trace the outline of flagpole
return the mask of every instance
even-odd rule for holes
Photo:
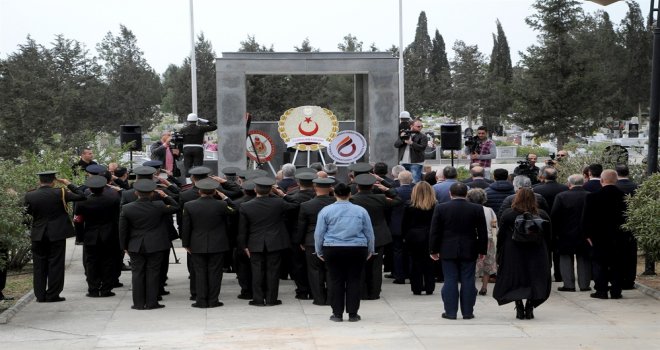
[[[194,19],[193,12],[193,0],[189,0],[190,16],[190,27],[191,49],[191,81],[192,103],[192,113],[197,114],[197,89],[196,68],[195,45]]]
[[[398,62],[399,74],[399,110],[400,112],[405,110],[404,89],[404,67],[403,62],[404,64],[403,57],[403,36],[402,13],[402,1],[404,0],[399,0],[399,58]]]

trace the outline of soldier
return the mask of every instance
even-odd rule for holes
[[[230,250],[230,244],[228,234],[229,217],[234,211],[235,206],[227,196],[217,190],[218,183],[212,179],[206,178],[195,183],[200,195],[198,199],[185,203],[183,210],[182,240],[183,246],[190,255],[194,267],[196,278],[196,302],[190,306],[201,308],[211,308],[224,305],[218,300],[220,291],[223,272],[223,258],[225,253]],[[221,200],[214,199],[214,195],[220,196]]]
[[[67,202],[86,200],[84,194],[66,179],[56,179],[56,171],[45,171],[37,174],[39,177],[40,187],[25,194],[24,202],[27,214],[32,216],[31,238],[32,242],[33,266],[33,283],[34,293],[38,302],[58,302],[66,300],[59,295],[63,290],[64,280],[64,258],[66,246],[66,238],[74,235],[74,229],[68,213]],[[66,185],[67,189],[53,187],[56,182]]]
[[[246,254],[244,250],[236,246],[234,249],[234,267],[241,290],[240,294],[238,296],[239,299],[250,300],[252,299],[252,279],[250,259]],[[256,197],[255,184],[251,181],[244,181],[242,187],[243,187],[244,195],[233,202],[239,209],[241,204],[250,201]],[[235,215],[231,221],[231,229],[230,231],[235,238],[237,236],[238,228],[238,215]]]
[[[324,262],[316,257],[314,235],[316,226],[318,213],[325,207],[335,202],[336,198],[329,195],[332,186],[335,182],[334,179],[326,178],[318,178],[313,180],[316,197],[301,204],[299,212],[297,230],[293,237],[293,245],[299,246],[304,252],[307,264],[307,273],[310,290],[313,298],[313,304],[318,305],[327,305],[326,268]]]
[[[118,222],[120,206],[120,200],[118,195],[112,195],[104,194],[104,190],[107,186],[107,178],[100,176],[94,175],[87,178],[85,185],[90,189],[91,193],[86,200],[77,204],[75,210],[76,217],[79,217],[82,225],[83,239],[85,254],[84,263],[87,277],[88,289],[87,297],[108,297],[116,295],[111,291],[115,284],[116,272],[115,260],[119,249],[118,234]]]
[[[203,140],[204,142],[204,133],[217,130],[217,125],[214,123],[204,119],[200,118],[194,113],[190,113],[187,117],[188,124],[181,129],[180,132],[183,136],[183,154],[186,177],[191,176],[188,172],[191,168],[203,165],[204,155]],[[199,121],[202,124],[198,124]]]
[[[165,306],[157,303],[160,285],[161,287],[160,274],[163,260],[170,247],[168,236],[167,217],[175,213],[178,209],[177,202],[162,190],[156,190],[156,183],[151,180],[142,179],[135,181],[134,188],[137,192],[138,200],[123,206],[120,215],[119,227],[120,247],[131,256],[133,309],[140,310],[161,308]],[[151,200],[155,192],[163,201]]]
[[[272,188],[275,183],[273,178],[261,177],[253,180],[256,185],[257,198],[242,204],[239,209],[240,214],[238,244],[245,252],[251,260],[253,300],[248,303],[254,306],[272,306],[281,304],[281,300],[277,300],[279,285],[279,273],[281,261],[281,251],[290,247],[289,237],[284,221],[289,210],[295,209],[298,205],[270,195],[273,190],[277,196],[283,197],[284,193],[280,190]]]

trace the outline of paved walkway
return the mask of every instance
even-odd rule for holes
[[[81,262],[81,248],[69,240],[67,248],[68,267],[64,292],[65,302],[49,304],[30,303],[6,325],[0,325],[0,348],[5,349],[167,349],[383,349],[575,349],[660,349],[660,302],[637,291],[625,291],[621,300],[592,300],[587,293],[561,293],[554,291],[547,302],[535,311],[535,320],[516,320],[512,304],[500,308],[491,296],[492,284],[487,297],[479,296],[475,310],[476,319],[449,321],[441,318],[442,306],[438,284],[436,294],[431,296],[413,296],[408,285],[395,285],[385,279],[381,300],[363,302],[360,310],[363,320],[357,323],[335,323],[328,320],[331,308],[312,305],[311,301],[295,300],[292,281],[282,281],[280,293],[284,305],[265,308],[255,308],[236,298],[239,290],[234,274],[226,274],[221,293],[225,306],[212,309],[191,309],[187,288],[188,283],[185,261],[178,265],[170,265],[169,295],[164,298],[165,309],[146,311],[131,310],[130,273],[125,273],[120,280],[127,286],[115,290],[117,297],[93,299],[84,296],[86,290]],[[185,259],[184,251],[177,247],[177,254]]]

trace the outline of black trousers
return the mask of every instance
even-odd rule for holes
[[[328,292],[326,284],[327,276],[326,264],[316,256],[313,246],[306,246],[305,252],[307,264],[307,272],[310,291],[314,300],[313,303],[317,305],[325,305],[327,302]]]
[[[192,298],[196,300],[196,294],[197,296],[196,287],[196,275],[195,271],[192,257],[190,253],[188,253],[186,262],[188,273],[189,271],[189,284],[190,294]]]
[[[436,263],[430,258],[429,253],[428,244],[408,242],[407,245],[407,251],[409,255],[410,263],[410,273],[411,291],[415,294],[420,294],[423,290],[428,294],[434,293],[435,287],[435,268]]]
[[[202,166],[204,158],[204,149],[201,147],[185,147],[183,150],[184,163],[185,173],[186,177],[189,177],[188,171],[193,167]]]
[[[291,275],[296,285],[295,294],[301,296],[306,296],[311,294],[307,271],[307,264],[305,252],[298,246],[291,248]]]
[[[6,286],[7,274],[7,267],[5,266],[4,268],[0,269],[0,300],[4,298],[3,291]],[[6,260],[8,257],[8,251],[6,250],[0,250],[0,257],[4,258]]]
[[[632,234],[625,240],[625,243],[622,248],[624,252],[623,262],[622,281],[622,288],[627,289],[634,288],[637,270],[637,252],[638,248],[637,241]]]
[[[393,241],[392,243],[393,257],[393,266],[392,273],[395,280],[405,280],[408,276],[408,255],[404,248],[404,244],[403,237],[400,235],[392,237]]]
[[[148,308],[156,306],[158,303],[157,299],[159,290],[160,276],[160,271],[164,257],[164,252],[155,252],[153,253],[130,253],[132,272],[132,289],[133,305],[138,308]]]
[[[334,315],[342,315],[345,311],[350,315],[357,314],[360,304],[360,286],[361,282],[360,278],[365,264],[368,251],[367,247],[336,247],[324,246],[323,253],[328,271],[330,303]]]
[[[371,300],[378,299],[382,288],[383,258],[384,247],[376,247],[376,255],[372,256],[365,264],[361,264],[364,266],[362,279],[363,281],[363,285],[361,295],[362,299]]]
[[[105,244],[100,243],[93,245],[84,245],[85,257],[85,266],[88,288],[88,292],[92,293],[105,292],[111,291],[114,283],[114,278],[115,266],[113,260],[116,256],[116,251]]]
[[[224,253],[191,253],[191,259],[193,262],[196,278],[196,303],[201,306],[208,306],[218,302],[223,274],[223,261]]]
[[[281,251],[273,252],[251,252],[252,287],[253,301],[257,303],[265,302],[267,304],[274,304],[278,297],[279,283],[279,276],[281,260]]]
[[[163,258],[161,262],[161,266],[159,280],[159,291],[164,291],[164,287],[166,282],[168,278],[169,266],[169,260],[170,250],[168,250],[163,252]]]
[[[66,240],[50,241],[45,237],[40,241],[32,241],[33,267],[33,286],[36,299],[41,302],[59,297],[64,285],[64,263],[66,244]]]
[[[608,290],[612,296],[621,296],[622,287],[623,265],[624,261],[622,257],[620,256],[626,253],[615,253],[608,255],[597,254],[592,263],[595,291],[602,294],[607,294]],[[608,281],[611,286],[608,287]]]
[[[236,248],[234,251],[234,268],[237,275],[238,282],[241,289],[241,295],[252,298],[252,281],[251,262],[243,250]]]

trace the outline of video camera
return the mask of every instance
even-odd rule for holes
[[[545,161],[546,165],[555,167],[554,166],[557,164],[557,161],[555,161],[556,155],[555,153],[552,153],[549,155],[550,159]]]
[[[481,138],[480,140],[478,136],[466,136],[465,138],[466,140],[464,144],[468,149],[468,153],[470,154],[474,153],[478,153],[477,151],[480,149],[481,145]]]
[[[534,184],[538,183],[538,176],[537,172],[536,172],[528,159],[516,162],[519,164],[517,168],[517,175],[522,175],[526,176],[531,180],[532,184]]]
[[[412,135],[412,131],[409,129],[403,129],[399,131],[400,135],[400,139],[403,141],[410,139],[411,135]],[[403,135],[400,134],[404,133],[403,134]]]
[[[183,150],[184,138],[183,134],[175,130],[173,130],[171,134],[170,145],[171,149],[178,149],[181,153]]]

